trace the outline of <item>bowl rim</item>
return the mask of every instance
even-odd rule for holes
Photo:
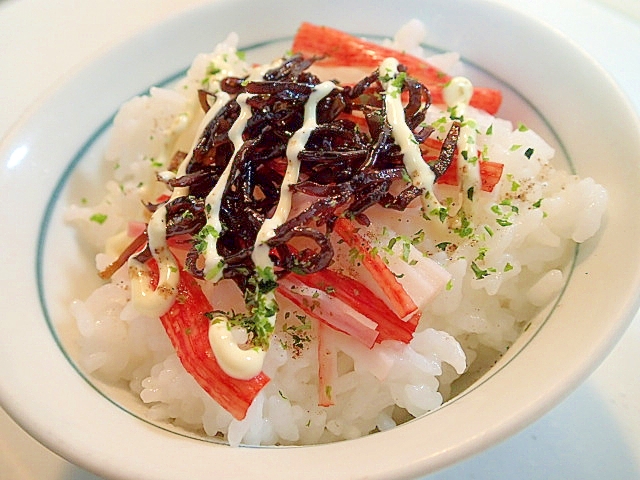
[[[635,295],[631,295],[618,309],[619,314],[626,318],[610,331],[605,341],[599,344],[590,358],[581,362],[568,384],[555,384],[545,398],[536,398],[536,405],[529,404],[521,406],[520,410],[511,414],[506,421],[492,429],[482,432],[482,442],[476,439],[460,440],[445,452],[439,452],[438,458],[424,456],[399,469],[399,476],[422,474],[434,467],[440,468],[462,458],[466,457],[518,430],[534,418],[538,417],[558,402],[592,370],[613,346],[628,324],[640,304],[637,292],[640,281],[636,274],[633,283]],[[52,431],[43,432],[28,412],[15,406],[14,402],[20,400],[0,385],[0,398],[4,407],[36,438],[53,450],[92,470],[96,470],[117,478],[122,475],[107,458],[97,459],[79,455],[74,452],[75,447]],[[106,56],[111,58],[143,38],[157,35],[158,31],[179,23],[203,11],[216,10],[222,5],[230,7],[249,2],[229,0],[209,6],[201,7],[156,26],[141,35],[129,40]],[[640,133],[640,122],[610,77],[576,46],[572,46],[583,62],[589,64],[612,88],[611,92],[634,127]],[[243,449],[243,455],[247,452],[261,462],[274,465],[276,460],[284,460],[288,454],[272,452],[281,451],[285,453],[288,449]],[[13,144],[22,139],[22,129],[26,128],[33,122],[30,117],[20,125],[13,137],[9,137],[0,156],[4,157],[11,153]],[[397,445],[404,434],[417,429],[418,420],[383,434]],[[322,452],[326,451],[334,455],[347,444],[341,442],[336,444],[297,448],[296,451]],[[355,442],[363,445],[359,450],[372,452],[377,441],[378,434],[346,443],[353,447]],[[461,397],[460,400],[447,405],[447,410],[455,404],[463,406],[455,408],[460,411],[469,401]],[[163,478],[164,474],[158,469],[152,470],[152,476],[135,476],[139,478]],[[103,56],[90,64],[88,70],[94,69],[104,61]],[[515,12],[510,12],[529,25],[532,20]],[[379,470],[377,478],[388,478],[389,471]],[[129,422],[123,422],[142,435],[146,433]],[[498,9],[498,4],[491,2],[484,4],[487,8]],[[187,439],[190,449],[200,450]],[[269,458],[265,457],[260,451],[270,451]],[[401,458],[402,451],[396,447],[394,451]],[[57,97],[65,86],[51,95]],[[550,35],[562,36],[543,28]],[[365,453],[359,453],[359,457],[366,461]],[[108,411],[108,407],[102,405],[102,411]],[[310,462],[311,456],[303,455]],[[541,22],[532,21],[540,27]],[[32,115],[38,116],[37,109]],[[501,6],[503,12],[509,11]],[[53,101],[49,99],[44,103]]]

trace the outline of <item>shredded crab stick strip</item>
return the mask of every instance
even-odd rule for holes
[[[443,104],[442,88],[451,80],[450,76],[420,59],[408,54],[400,52],[384,46],[358,38],[347,33],[325,26],[320,26],[305,22],[299,28],[294,39],[292,50],[307,55],[315,55],[323,58],[318,65],[335,67],[340,66],[346,66],[368,68],[377,68],[385,58],[393,57],[406,66],[409,74],[424,83],[429,88],[433,104]],[[487,88],[476,88],[471,102],[472,106],[484,110],[493,115],[498,111],[502,101],[501,91]]]
[[[307,314],[320,320],[324,323],[355,338],[367,346],[372,348],[378,336],[377,324],[369,318],[342,301],[334,295],[327,293],[326,289],[309,286],[299,278],[290,275],[281,281],[278,292],[287,298]]]
[[[492,192],[495,187],[498,183],[502,176],[504,165],[496,162],[481,160],[479,161],[480,183],[480,187],[482,191],[488,192]],[[459,186],[460,184],[458,170],[458,160],[456,155],[452,161],[450,166],[443,175],[439,177],[436,183],[454,186]],[[480,152],[477,152],[478,157],[480,157]]]
[[[370,225],[358,228],[358,233],[361,240],[366,246],[366,250],[375,254],[393,274],[398,282],[421,311],[443,290],[451,279],[451,274],[439,264],[415,247],[425,239],[425,232],[421,229],[413,233],[410,237],[399,235],[389,227],[385,225],[381,227],[378,223],[372,221]],[[366,267],[362,268],[359,262],[351,260],[349,268],[354,271],[354,276],[362,281],[370,274]],[[357,259],[362,258],[358,254]]]
[[[335,404],[333,386],[335,381],[338,376],[338,352],[328,337],[328,326],[320,322],[318,326],[318,402],[320,406],[328,407]]]
[[[378,282],[385,294],[394,312],[401,318],[406,320],[419,313],[419,309],[410,296],[409,296],[387,264],[378,256],[374,254],[370,244],[365,238],[358,234],[356,226],[346,219],[341,218],[336,221],[334,230],[350,247],[358,249],[364,265],[371,274]]]
[[[213,308],[194,278],[183,270],[180,274],[180,279],[177,289],[178,299],[160,318],[181,362],[185,368],[208,394],[237,419],[243,419],[254,398],[269,381],[269,377],[261,372],[249,379],[239,379],[227,374],[216,359],[209,341],[210,318]]]
[[[369,348],[385,340],[395,340],[405,343],[410,342],[418,322],[419,314],[413,315],[409,321],[404,321],[397,315],[377,296],[363,284],[354,279],[329,269],[326,269],[316,273],[307,275],[292,274],[281,280],[278,292],[300,307],[309,315],[316,318],[337,330],[349,334]]]

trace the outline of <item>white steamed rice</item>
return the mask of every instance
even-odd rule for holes
[[[309,335],[295,315],[288,314],[285,300],[263,371],[273,379],[258,396],[243,421],[237,421],[205,393],[181,365],[158,319],[141,316],[130,303],[126,267],[84,300],[76,300],[70,308],[76,324],[77,360],[84,371],[112,384],[123,384],[147,406],[150,420],[168,422],[206,436],[224,437],[230,444],[312,444],[353,438],[394,427],[398,423],[436,408],[487,368],[510,347],[539,308],[549,303],[561,290],[576,242],[583,242],[598,230],[606,204],[606,191],[591,179],[581,179],[551,167],[554,150],[534,132],[472,109],[480,133],[492,127],[492,135],[478,135],[479,148],[486,144],[491,160],[505,164],[500,186],[491,194],[484,193],[474,221],[496,226],[496,205],[508,198],[510,204],[498,208],[511,225],[496,229],[481,242],[469,240],[453,252],[436,247],[443,237],[431,238],[429,225],[419,224],[428,234],[415,247],[429,254],[453,276],[448,288],[426,307],[421,326],[409,346],[387,340],[370,350],[345,335],[333,331],[329,333],[339,351],[339,376],[333,386],[336,406],[318,407],[317,382],[318,363],[314,338],[297,349],[294,335]],[[117,114],[105,158],[113,167],[113,178],[107,182],[104,200],[95,206],[72,205],[67,214],[83,237],[96,251],[96,267],[101,270],[113,261],[128,242],[127,224],[146,219],[142,201],[150,201],[165,191],[155,177],[176,149],[189,150],[200,115],[196,94],[213,58],[219,67],[223,55],[228,72],[240,76],[248,66],[234,54],[237,41],[233,34],[211,54],[197,56],[185,79],[172,88],[152,88],[149,94],[129,100]],[[421,214],[416,206],[401,214],[374,209],[371,216],[393,224],[397,233],[411,237],[416,232],[416,221],[407,219]],[[224,281],[221,286],[207,291],[216,308],[225,309],[242,298]],[[395,45],[412,51],[418,48],[423,26],[411,22],[396,39]],[[481,256],[488,275],[477,280],[468,264]],[[450,66],[456,55],[444,55],[433,60]],[[432,106],[429,120],[434,121],[446,114]],[[524,153],[533,148],[531,159]]]

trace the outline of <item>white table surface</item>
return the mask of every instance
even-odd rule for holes
[[[608,358],[579,388],[548,414],[512,438],[468,460],[430,476],[429,480],[473,479],[640,479],[640,319],[637,315],[628,330]],[[84,0],[0,0],[0,138],[50,89],[94,57],[124,39],[157,22],[210,0]],[[640,0],[503,0],[508,4],[546,21],[580,45],[612,74],[640,113]],[[25,433],[0,408],[0,480],[97,480],[95,476],[67,462],[43,447]]]

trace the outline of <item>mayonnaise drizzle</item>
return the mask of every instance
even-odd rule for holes
[[[475,195],[481,188],[480,166],[477,151],[477,133],[474,120],[469,118],[465,117],[473,92],[473,86],[469,79],[462,77],[453,77],[443,89],[443,97],[450,110],[452,118],[458,118],[462,119],[461,127],[458,142],[458,154],[457,161],[458,175],[460,179],[463,202],[467,211],[471,212],[474,204],[472,200],[474,194],[470,194],[470,188]]]
[[[217,251],[217,234],[221,233],[223,227],[219,218],[222,199],[228,182],[235,158],[244,142],[242,135],[248,121],[251,117],[251,108],[246,101],[253,95],[244,93],[237,96],[236,100],[241,109],[239,116],[230,129],[228,135],[234,147],[234,151],[226,167],[218,181],[205,200],[208,228],[206,238],[206,248],[204,253],[205,263],[204,269],[207,280],[216,282],[222,278],[224,261]],[[253,70],[247,78],[248,81],[261,81],[267,71],[277,66],[278,61],[268,65],[263,65]],[[231,99],[225,92],[219,92],[215,104],[221,103],[219,109]],[[216,235],[212,235],[211,229]]]
[[[205,202],[207,217],[207,226],[211,227],[217,234],[221,233],[223,227],[220,218],[220,209],[223,197],[235,159],[244,142],[242,136],[242,134],[251,115],[251,108],[247,103],[247,99],[252,95],[245,93],[239,95],[236,99],[241,109],[239,116],[230,129],[228,135],[234,146],[234,151],[231,158],[214,187],[206,197]],[[217,253],[217,236],[213,235],[209,232],[206,237],[205,264],[205,275],[208,280],[215,282],[222,278],[222,270],[223,258]]]
[[[274,236],[276,228],[285,222],[288,217],[291,209],[292,192],[290,186],[298,181],[300,166],[298,155],[304,148],[311,133],[317,126],[316,110],[318,102],[328,95],[336,86],[332,81],[326,81],[315,86],[305,106],[303,125],[292,136],[288,142],[286,151],[287,161],[287,166],[280,192],[279,202],[273,215],[263,223],[257,235],[252,255],[252,259],[257,267],[263,268],[273,266],[269,256],[269,246],[265,243]]]
[[[180,274],[178,265],[175,258],[168,248],[166,241],[166,208],[162,205],[153,214],[147,227],[148,241],[149,248],[158,266],[158,280],[156,288],[152,287],[150,270],[142,263],[138,261],[132,256],[128,261],[129,275],[131,280],[133,305],[139,312],[152,317],[157,317],[162,315],[171,307],[177,294],[177,288]]]
[[[157,287],[153,287],[152,274],[148,267],[131,256],[128,261],[129,275],[132,287],[132,301],[136,309],[146,315],[156,317],[163,315],[175,301],[180,275],[178,262],[167,246],[166,227],[166,207],[161,206],[152,214],[147,227],[149,249],[158,266],[158,276]],[[240,114],[228,134],[234,146],[234,152],[225,170],[205,200],[207,215],[207,246],[204,254],[207,279],[215,282],[221,278],[223,260],[217,252],[217,235],[210,232],[220,233],[222,229],[219,215],[222,197],[228,181],[234,160],[244,142],[242,136],[248,120],[251,116],[251,109],[246,103],[251,94],[240,94],[236,99],[241,108]],[[227,321],[219,319],[210,328],[209,339],[215,355],[222,368],[231,376],[246,379],[254,377],[262,368],[265,352],[259,349],[241,349],[233,339]],[[216,99],[199,124],[190,150],[179,166],[176,173],[162,171],[161,175],[165,180],[185,175],[195,149],[205,129],[219,112],[232,99],[228,94],[214,87]],[[286,219],[290,209],[290,196],[289,185],[296,182],[299,165],[294,165],[285,177],[287,185],[283,186],[284,200],[282,195],[274,217]],[[266,71],[278,65],[274,63],[253,69],[247,80],[262,80]],[[313,125],[302,142],[301,150],[315,124],[315,108],[319,100],[329,93],[329,89],[315,101],[318,94],[313,91]],[[171,200],[190,194],[188,186],[173,189]],[[278,224],[273,220],[270,231],[274,231]],[[264,241],[271,237],[263,234]],[[303,129],[310,125],[305,122]]]
[[[273,237],[278,226],[284,223],[288,217],[291,209],[292,193],[290,186],[298,181],[300,166],[298,155],[305,145],[310,135],[317,125],[316,111],[318,103],[336,87],[334,83],[328,81],[315,86],[305,105],[303,125],[289,139],[286,150],[287,166],[280,192],[278,204],[272,216],[264,221],[257,235],[252,254],[252,259],[257,269],[265,269],[274,266],[268,254],[270,249],[266,242]],[[222,316],[211,324],[209,331],[209,341],[215,356],[221,368],[230,376],[241,379],[251,379],[261,371],[265,355],[264,350],[258,348],[242,349],[233,339],[228,321]],[[222,227],[219,217],[220,205],[233,160],[243,144],[242,134],[251,115],[251,108],[246,104],[250,94],[240,94],[237,99],[241,109],[239,117],[229,131],[229,136],[234,146],[234,154],[218,182],[207,197],[208,224],[220,232]],[[207,244],[205,269],[215,269],[217,279],[221,274],[220,262],[224,260],[217,254],[214,238],[210,238]],[[266,293],[265,303],[275,302],[275,292]],[[273,327],[275,320],[275,315],[268,320]]]
[[[229,137],[234,147],[234,151],[230,160],[218,181],[205,200],[207,212],[207,233],[205,238],[206,248],[204,253],[205,263],[204,269],[207,280],[215,282],[222,278],[223,259],[217,252],[217,235],[213,235],[212,231],[218,234],[222,231],[222,225],[219,218],[220,207],[225,188],[228,182],[234,159],[243,143],[242,134],[251,115],[251,110],[246,101],[252,95],[244,93],[238,96],[236,100],[242,109],[239,116],[229,132]],[[194,142],[187,157],[181,163],[176,176],[181,176],[185,174],[195,148],[206,127],[218,113],[231,99],[230,95],[223,91],[217,91],[215,96],[216,100],[210,108],[200,124],[196,134]],[[264,65],[253,70],[246,80],[261,80],[266,71],[276,66],[276,62],[270,65]],[[188,187],[174,189],[172,199],[188,194]]]
[[[225,92],[220,91],[216,95],[214,103],[205,114],[199,125],[195,135],[194,140],[187,155],[180,164],[177,170],[176,177],[182,176],[186,174],[186,170],[192,158],[195,149],[204,131],[209,124],[224,106],[230,100],[230,96]],[[178,187],[173,190],[171,198],[172,200],[178,197],[189,195],[189,187]]]
[[[394,82],[399,74],[398,69],[399,62],[394,58],[387,58],[381,64],[378,71],[379,78],[385,91],[384,100],[387,120],[392,129],[392,135],[396,143],[400,148],[403,155],[403,162],[414,186],[425,190],[422,200],[424,211],[428,213],[441,206],[433,190],[435,175],[423,158],[418,144],[415,139],[414,134],[406,123],[404,113],[404,108],[401,97],[401,91],[402,85]]]
[[[139,311],[149,316],[156,317],[163,315],[172,305],[177,295],[177,288],[179,280],[179,265],[167,246],[166,231],[166,209],[163,205],[152,214],[147,227],[148,243],[150,251],[158,266],[159,273],[157,286],[153,288],[151,281],[151,272],[146,266],[132,257],[128,260],[129,275],[132,287],[132,301],[135,308]],[[177,176],[183,176],[186,172],[186,168],[199,139],[206,127],[230,97],[225,92],[220,92],[216,100],[200,123],[197,134],[189,153],[179,166]],[[171,200],[188,194],[188,187],[173,189]]]

